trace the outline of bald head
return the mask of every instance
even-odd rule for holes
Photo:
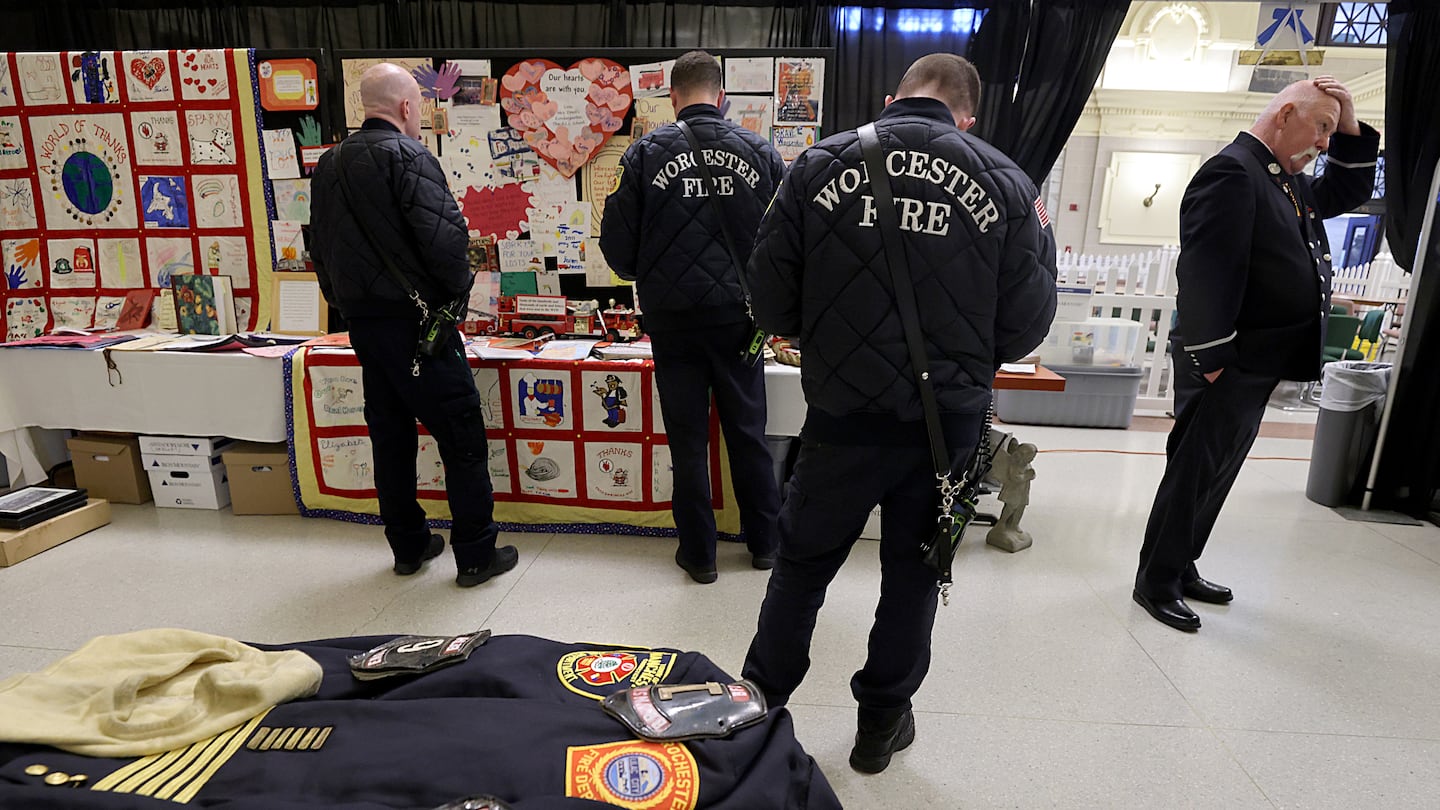
[[[973,114],[980,100],[981,83],[976,68],[964,58],[951,53],[934,53],[919,58],[909,67],[899,83],[894,98],[930,98],[944,103],[950,110],[957,124],[963,131],[974,124]]]
[[[361,102],[366,118],[375,118],[388,121],[412,138],[418,138],[420,133],[420,89],[417,82],[411,74],[403,68],[391,63],[381,63],[370,68],[362,74],[360,88]]]
[[[1269,147],[1287,173],[1296,174],[1302,171],[1308,163],[1327,148],[1330,135],[1335,132],[1341,111],[1341,103],[1336,97],[1317,86],[1316,81],[1307,79],[1293,83],[1274,96],[1249,131]]]

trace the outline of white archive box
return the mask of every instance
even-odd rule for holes
[[[145,457],[144,464],[150,483],[155,505],[161,507],[217,510],[230,504],[231,499],[228,478],[221,456],[197,456],[161,455]]]
[[[160,436],[138,436],[142,458],[153,456],[191,456],[214,457],[234,441],[225,437],[182,437]]]

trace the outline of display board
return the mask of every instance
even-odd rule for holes
[[[674,533],[671,505],[672,470],[651,362],[490,361],[469,357],[481,401],[489,447],[496,520],[508,529],[653,534]],[[287,405],[297,498],[303,515],[378,522],[370,441],[365,423],[362,373],[353,352],[302,348],[287,360]],[[419,499],[430,519],[449,520],[444,471],[435,441],[421,429],[418,472]],[[716,421],[712,415],[710,430],[712,504],[720,533],[738,535],[739,521]]]
[[[503,289],[512,289],[634,306],[633,291],[608,268],[598,245],[604,199],[613,188],[619,159],[634,140],[676,118],[669,95],[672,64],[687,49],[539,49],[529,50],[339,51],[333,54],[337,86],[332,91],[344,100],[346,126],[353,131],[364,120],[359,101],[359,79],[366,69],[384,60],[406,67],[421,85],[424,98],[422,137],[439,158],[475,243],[471,261],[480,273],[472,295],[471,310],[494,314]],[[728,118],[770,140],[788,161],[820,138],[830,89],[824,79],[832,51],[819,49],[753,50],[711,50],[721,60],[726,93],[722,109]]]
[[[115,326],[127,302],[145,299],[145,292],[168,289],[171,275],[193,273],[230,276],[242,330],[268,321],[271,245],[259,122],[259,94],[253,50],[214,49],[174,51],[103,51],[0,54],[0,265],[6,277],[0,288],[0,319],[6,339],[30,338],[60,327],[82,328]]]

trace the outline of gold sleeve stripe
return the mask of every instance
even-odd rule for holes
[[[232,729],[199,742],[186,749],[179,759],[171,763],[170,767],[146,781],[132,792],[140,796],[157,796],[157,792],[182,777],[199,762],[208,760],[220,746],[220,739],[229,739],[229,735],[236,731]]]
[[[246,723],[191,745],[136,760],[108,775],[91,786],[90,790],[126,793],[167,798],[211,763],[217,768],[232,756],[258,726],[269,710]]]
[[[255,750],[259,749],[261,741],[272,731],[269,727],[260,727],[250,738],[246,744],[247,749],[251,750]]]
[[[119,768],[97,782],[92,786],[92,790],[108,791],[138,772],[145,769],[162,758],[161,754],[156,754],[137,759]],[[175,752],[171,752],[163,756],[173,756]]]
[[[285,728],[283,732],[272,744],[271,750],[278,750],[287,747],[292,746],[294,737],[298,736],[298,729],[294,727]]]
[[[150,765],[133,773],[114,787],[112,791],[126,793],[131,792],[152,777],[168,768],[172,763],[188,751],[189,747],[179,749],[175,749],[157,757],[150,757],[153,761]],[[97,785],[96,789],[102,789]]]
[[[302,750],[309,750],[314,738],[319,734],[320,728],[309,728],[299,742],[298,747]]]
[[[173,797],[175,802],[182,803],[187,803],[204,787],[217,771],[231,759],[240,748],[248,734],[258,726],[264,715],[253,719],[241,729],[240,733],[233,737],[220,753],[215,757],[209,763],[190,784]],[[167,798],[165,795],[158,798]]]
[[[304,728],[295,728],[292,734],[284,746],[284,750],[294,750],[302,737],[303,737],[308,730]]]
[[[332,725],[323,728],[319,736],[314,742],[310,750],[319,750],[327,740],[333,729]]]

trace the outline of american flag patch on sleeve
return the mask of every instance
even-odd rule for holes
[[[1034,201],[1033,205],[1042,227],[1050,227],[1050,220],[1045,205],[1038,196]]]

